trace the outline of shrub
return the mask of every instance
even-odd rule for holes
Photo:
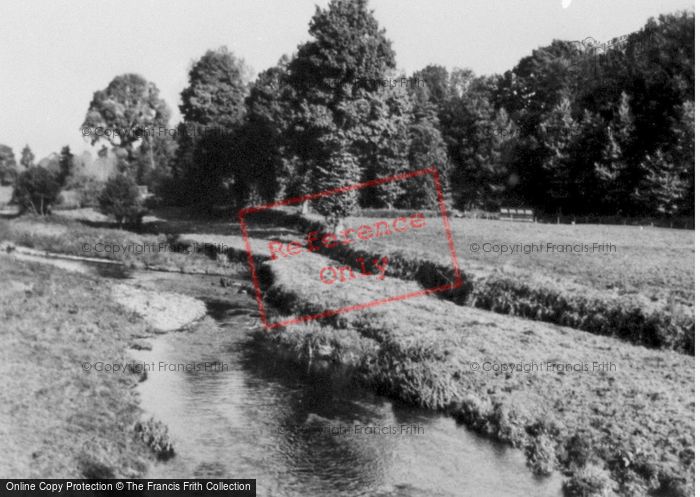
[[[526,447],[527,464],[536,475],[550,475],[556,468],[557,461],[555,444],[547,434],[543,433],[534,437]]]
[[[564,489],[566,497],[605,497],[613,495],[613,489],[614,483],[610,477],[608,472],[598,466],[589,464],[584,467],[575,470],[571,479],[566,482]]]
[[[18,176],[13,194],[14,201],[19,204],[21,210],[24,211],[30,210],[37,214],[44,215],[50,213],[51,206],[57,201],[60,190],[60,186],[54,174],[42,167],[34,166],[23,172]]]
[[[160,460],[166,460],[174,456],[175,452],[172,445],[168,432],[167,426],[161,422],[152,418],[144,422],[139,421],[135,424],[134,431],[138,439],[144,442],[156,455]]]
[[[106,215],[113,215],[120,227],[125,221],[129,224],[140,224],[145,211],[139,200],[139,193],[137,185],[132,179],[125,175],[119,174],[109,179],[106,184],[99,197],[99,203],[101,212]]]
[[[589,435],[585,433],[578,433],[569,439],[566,445],[566,457],[569,465],[573,467],[583,467],[591,460],[594,453],[593,446],[593,441]]]

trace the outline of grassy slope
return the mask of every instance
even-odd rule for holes
[[[131,428],[139,413],[137,401],[132,389],[138,378],[131,374],[84,373],[81,366],[83,362],[126,362],[125,350],[132,338],[148,335],[147,325],[135,315],[127,313],[111,300],[108,289],[94,279],[62,271],[49,266],[19,262],[6,257],[0,257],[0,273],[4,282],[0,287],[0,334],[3,343],[0,366],[4,384],[0,394],[0,425],[7,429],[0,432],[0,444],[4,449],[0,458],[5,478],[137,477],[144,472],[147,457],[144,447],[135,440]]]

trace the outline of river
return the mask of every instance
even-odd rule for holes
[[[153,465],[147,478],[256,478],[259,496],[291,497],[430,496],[520,497],[531,496],[561,496],[561,477],[535,478],[527,468],[521,452],[471,433],[447,416],[395,403],[354,386],[341,374],[311,372],[265,353],[255,346],[250,334],[257,321],[256,301],[245,293],[232,293],[228,299],[207,301],[210,320],[187,331],[166,333],[150,339],[152,350],[129,351],[135,360],[154,365],[138,389],[145,418],[152,416],[167,424],[177,456]],[[106,278],[120,277],[125,281],[170,291],[187,278],[186,293],[196,297],[207,293],[197,289],[219,285],[219,278],[139,271],[127,272],[105,265],[53,260],[54,264]],[[210,364],[205,371],[193,372],[168,370],[179,364]]]

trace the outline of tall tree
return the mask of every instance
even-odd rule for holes
[[[293,91],[286,81],[289,60],[283,56],[278,65],[260,73],[251,88],[249,96],[245,100],[246,114],[241,138],[245,157],[244,174],[251,184],[252,194],[265,201],[272,201],[281,191],[287,193],[295,180],[295,165],[291,157],[287,140],[287,132],[292,118],[291,103],[295,98]]]
[[[167,127],[170,112],[164,100],[160,98],[158,89],[154,83],[148,82],[143,76],[131,73],[115,77],[109,84],[106,89],[95,92],[82,125],[85,136],[89,136],[92,145],[104,140],[117,150],[121,150],[125,155],[125,160],[129,169],[135,168],[136,145],[141,142],[150,143],[161,128]],[[131,170],[130,174],[135,175],[135,171]]]
[[[296,151],[302,162],[310,165],[310,191],[319,191],[329,187],[346,186],[357,179],[359,169],[354,149],[363,148],[362,128],[372,124],[356,119],[363,106],[372,107],[371,103],[365,100],[383,87],[376,82],[382,81],[395,66],[394,52],[389,41],[368,7],[366,0],[332,0],[326,9],[318,8],[311,21],[309,32],[313,39],[299,47],[297,55],[290,63],[289,82],[299,97],[293,129],[298,146]],[[351,204],[355,196],[347,195],[348,201],[336,206],[330,211],[317,202],[319,208],[326,211],[333,218],[346,216],[355,206]]]
[[[437,66],[429,66],[413,77],[424,82],[428,82],[412,88],[412,103],[411,122],[409,128],[409,137],[408,162],[411,170],[415,170],[434,167],[438,170],[440,180],[443,191],[448,192],[448,182],[451,164],[447,155],[447,146],[442,136],[438,114],[439,110],[444,107],[448,91],[446,70]],[[431,176],[419,176],[401,183],[403,190],[397,205],[403,208],[417,209],[422,208],[434,208],[437,204],[437,191]]]
[[[25,145],[21,152],[21,156],[20,163],[23,167],[26,170],[34,166],[35,155],[30,149],[29,145]]]
[[[601,160],[595,162],[595,171],[602,188],[601,194],[603,207],[607,213],[618,214],[628,209],[629,196],[626,192],[630,181],[630,167],[628,162],[629,152],[634,131],[633,119],[629,103],[629,96],[623,92],[620,99],[620,103],[613,121],[605,129],[605,142]]]
[[[675,215],[681,208],[685,190],[684,185],[677,168],[660,149],[652,155],[648,155],[642,162],[640,166],[644,174],[639,186],[635,191],[633,195],[647,211],[643,213],[650,215]]]
[[[506,184],[511,142],[517,134],[516,127],[505,111],[496,111],[490,99],[493,82],[487,78],[471,78],[471,73],[462,73],[458,81],[459,87],[454,87],[442,113],[441,118],[443,133],[454,168],[452,175],[452,183],[455,205],[460,208],[484,208],[491,209],[499,207]]]
[[[59,169],[57,177],[57,180],[60,186],[64,186],[68,178],[72,173],[74,169],[74,154],[72,154],[68,145],[65,145],[61,150],[59,157]]]
[[[210,210],[213,204],[229,200],[227,184],[232,183],[235,196],[240,201],[246,195],[247,183],[242,175],[238,174],[240,152],[236,136],[245,112],[244,100],[247,94],[246,78],[248,71],[243,60],[238,58],[226,48],[207,51],[190,69],[188,87],[182,91],[180,109],[184,119],[184,127],[179,137],[178,167],[181,171],[186,185],[186,199]]]
[[[571,146],[580,131],[579,125],[572,116],[570,100],[565,96],[560,102],[544,119],[539,128],[539,139],[543,146],[545,154],[542,166],[547,175],[547,181],[545,185],[545,191],[550,201],[556,206],[557,210],[565,210],[569,207],[567,202],[572,190],[572,153]]]

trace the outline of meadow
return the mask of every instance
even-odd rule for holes
[[[564,472],[570,496],[613,491],[626,496],[646,495],[651,490],[678,496],[692,495],[694,358],[657,344],[652,348],[636,345],[630,336],[621,341],[612,328],[598,335],[563,325],[561,315],[517,317],[522,309],[494,313],[458,299],[427,296],[257,334],[257,340],[271,352],[305,366],[341,368],[355,380],[380,393],[410,404],[444,411],[469,428],[522,449],[533,471],[544,475],[556,470]],[[595,314],[619,314],[612,326],[623,326],[631,315],[648,324],[651,314],[624,314],[613,299],[599,299],[600,293],[652,302],[670,298],[681,300],[693,297],[693,232],[618,226],[518,224],[498,221],[451,219],[456,249],[473,294],[497,287],[487,282],[517,280],[528,286],[518,295],[501,286],[491,300],[512,304],[514,299],[542,297],[534,287],[545,280],[556,299],[546,298],[544,303],[567,302],[567,292],[594,292],[597,296]],[[275,319],[311,314],[424,288],[450,262],[440,219],[428,218],[426,228],[404,233],[410,240],[397,236],[376,238],[362,244],[358,239],[347,253],[310,253],[269,261],[269,240],[299,240],[315,226],[319,219],[302,218],[294,213],[274,212],[249,219],[248,232],[267,307]],[[0,239],[45,250],[81,255],[81,243],[99,240],[118,243],[162,242],[185,247],[197,243],[222,244],[228,262],[248,262],[239,227],[230,219],[203,222],[163,212],[140,233],[93,226],[74,220],[24,217],[0,222]],[[365,277],[337,286],[318,283],[319,269],[370,251],[374,254],[387,254],[396,268],[382,280]],[[470,244],[587,243],[615,243],[618,251],[600,257],[567,253],[495,254],[469,251]],[[220,260],[170,253],[112,258],[140,267],[172,266],[176,271],[215,272],[227,270]],[[29,316],[42,314],[25,306],[56,306],[53,300],[64,298],[52,289],[51,300],[23,303],[24,315],[7,314],[14,328],[28,330],[37,326]],[[20,282],[10,284],[13,299],[21,298],[29,279],[40,279],[55,288],[57,277],[33,276],[21,267],[4,272]],[[345,226],[372,225],[377,219],[356,217],[345,220]],[[583,299],[582,315],[593,301]],[[92,299],[81,298],[90,313]],[[657,285],[669,288],[668,294],[658,293]],[[6,299],[7,309],[18,305]],[[107,467],[119,467],[121,463],[112,461]],[[57,302],[60,310],[69,304]]]
[[[694,230],[631,226],[583,224],[547,224],[478,219],[450,218],[458,258],[463,261],[466,271],[470,268],[528,273],[534,275],[545,275],[557,281],[625,294],[641,294],[653,300],[674,300],[692,306],[694,299]],[[399,237],[389,237],[374,239],[367,244],[391,251],[397,249],[420,256],[431,257],[447,253],[443,223],[440,218],[432,217],[427,219],[427,229],[411,231]],[[547,243],[559,246],[577,244],[613,244],[615,252],[581,253],[549,251],[524,253],[519,245],[543,244],[546,249]],[[348,225],[354,226],[374,222],[374,218],[352,217],[347,220]],[[522,250],[512,253],[500,253],[496,250],[501,245]],[[479,250],[471,250],[474,243]]]

